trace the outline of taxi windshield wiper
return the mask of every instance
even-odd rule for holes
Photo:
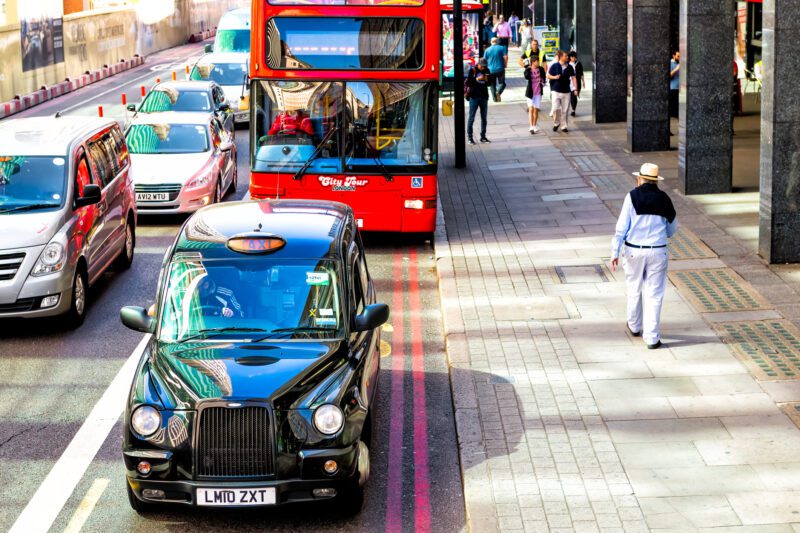
[[[0,207],[0,213],[6,213],[11,212],[32,210],[39,209],[43,209],[55,207],[59,207],[59,204],[47,203],[36,203],[34,204],[29,204],[20,206],[5,208]]]
[[[271,330],[269,335],[256,340],[253,342],[258,342],[272,338],[272,334],[293,333],[301,333],[324,332],[334,332],[334,333],[338,330],[334,328],[324,327],[286,327],[284,328],[279,328]]]
[[[293,179],[298,180],[303,176],[308,169],[312,163],[318,156],[321,152],[323,148],[333,135],[333,133],[339,130],[339,126],[337,125],[329,130],[322,139],[319,144],[311,155],[301,168],[294,174]]]
[[[208,328],[199,330],[190,336],[179,339],[179,342],[184,342],[199,338],[206,338],[214,334],[219,333],[242,332],[268,332],[269,330],[261,328],[245,327],[218,327],[214,328]]]

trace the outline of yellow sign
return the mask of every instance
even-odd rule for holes
[[[543,41],[542,46],[543,52],[544,50],[546,60],[550,60],[555,57],[555,53],[559,47],[559,31],[542,31],[542,37]]]

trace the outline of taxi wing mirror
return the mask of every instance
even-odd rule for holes
[[[135,104],[127,104],[126,109],[131,112],[135,112],[136,111],[136,107]]]
[[[205,44],[204,48],[204,52],[206,53],[210,53],[213,51],[213,47],[212,44],[208,43],[210,44]]]
[[[227,111],[230,109],[230,105],[228,102],[224,102],[218,105],[218,111]]]
[[[374,329],[388,321],[389,315],[389,309],[388,305],[381,303],[367,305],[363,312],[355,317],[355,325],[354,330],[358,332]]]
[[[120,311],[120,317],[123,324],[127,327],[133,330],[146,333],[151,333],[153,329],[154,321],[145,308],[136,306],[125,306]]]
[[[89,205],[93,205],[99,203],[102,198],[101,190],[99,186],[95,184],[86,184],[83,191],[83,195],[75,199],[75,206],[78,208]]]

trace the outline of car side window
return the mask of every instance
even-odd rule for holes
[[[124,138],[118,126],[114,126],[111,131],[111,140],[113,144],[115,154],[117,163],[117,173],[120,170],[125,168],[129,163],[129,155]]]
[[[75,178],[75,197],[78,198],[84,196],[84,187],[92,182],[91,176],[88,163],[85,154],[81,152],[76,169]]]
[[[111,183],[116,175],[115,166],[112,155],[110,152],[108,144],[103,138],[108,136],[107,134],[102,137],[87,144],[90,158],[93,164],[100,182],[100,186],[104,187]]]
[[[212,141],[215,147],[219,147],[222,141],[220,132],[216,122],[212,120],[210,123],[210,129]]]
[[[224,95],[221,89],[217,87],[213,89],[213,94],[214,98],[215,106],[217,109],[224,101]]]

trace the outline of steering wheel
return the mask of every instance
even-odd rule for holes
[[[194,308],[195,310],[200,311],[203,316],[208,316],[221,317],[223,316],[221,307],[205,304],[207,305],[202,305]]]

